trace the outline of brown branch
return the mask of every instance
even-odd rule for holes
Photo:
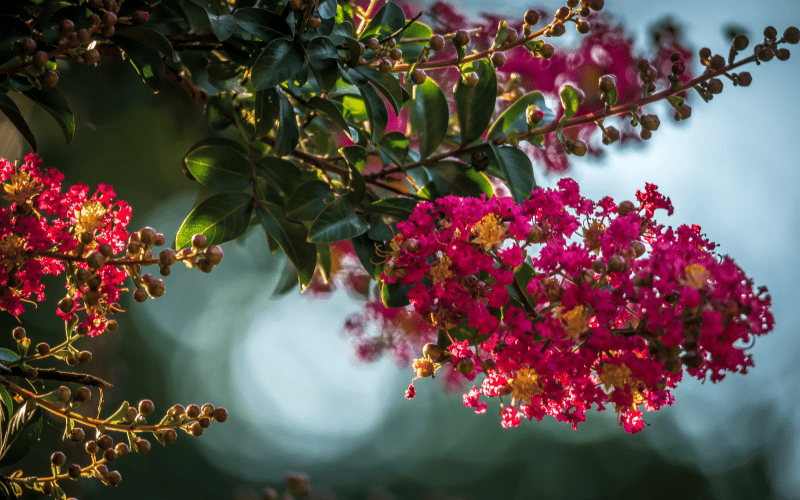
[[[37,380],[49,380],[95,387],[112,387],[113,385],[97,377],[86,374],[60,371],[53,368],[39,368],[37,371]],[[25,378],[25,372],[20,366],[11,367],[11,372],[4,375],[8,377],[12,376],[15,377]]]

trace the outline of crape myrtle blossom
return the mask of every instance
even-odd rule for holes
[[[582,197],[573,179],[560,180],[557,189],[537,189],[522,204],[501,196],[487,199],[448,197],[418,204],[408,221],[398,223],[391,254],[384,265],[382,280],[406,286],[413,309],[442,332],[439,344],[428,344],[413,365],[417,378],[433,375],[443,364],[450,364],[468,381],[482,374],[484,379],[464,395],[464,404],[482,414],[488,407],[481,397],[501,399],[502,426],[518,426],[522,418],[541,420],[546,414],[576,426],[593,406],[600,410],[611,404],[627,433],[643,430],[642,408],[652,411],[673,403],[671,392],[685,372],[700,379],[722,380],[728,372],[746,373],[754,363],[743,346],[774,328],[765,287],[754,291],[752,282],[729,257],[714,254],[714,246],[696,226],[665,227],[654,219],[656,209],[672,213],[672,204],[651,184],[636,193],[637,203],[627,201],[617,204],[608,197],[596,202]]]

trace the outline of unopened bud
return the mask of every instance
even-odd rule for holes
[[[438,361],[441,357],[443,352],[441,348],[437,344],[431,343],[427,343],[423,348],[423,355],[432,361]]]
[[[749,44],[749,40],[747,36],[743,35],[736,35],[733,40],[732,45],[736,51],[740,51],[745,50]]]
[[[534,25],[538,23],[539,19],[539,15],[537,11],[533,10],[527,10],[524,16],[524,22],[529,25]]]
[[[469,42],[470,38],[468,33],[463,30],[459,30],[456,34],[453,39],[454,44],[458,46],[466,46]]]

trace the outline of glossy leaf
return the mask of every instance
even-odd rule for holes
[[[13,413],[13,401],[11,396],[8,391],[4,386],[0,386],[0,397],[7,411],[7,417],[10,417]],[[7,420],[7,418],[0,418],[0,420]]]
[[[57,90],[44,86],[39,89],[33,88],[22,93],[44,109],[54,118],[61,129],[66,139],[67,145],[71,144],[75,129],[75,120],[72,111],[64,98]]]
[[[319,88],[324,92],[329,92],[336,88],[336,82],[339,77],[339,66],[336,59],[309,59],[308,65],[312,72]]]
[[[42,412],[34,402],[28,401],[24,406],[20,407],[4,427],[2,438],[0,442],[0,468],[15,464],[25,457],[38,443],[43,423]]]
[[[369,230],[369,224],[356,213],[356,207],[347,196],[340,196],[324,209],[310,227],[308,241],[316,243],[335,242],[353,238],[362,234]]]
[[[370,125],[372,142],[376,142],[385,134],[388,123],[388,111],[384,102],[375,90],[369,85],[358,88],[363,100]]]
[[[541,122],[543,124],[551,122],[555,117],[554,113],[548,108],[541,92],[536,91],[526,94],[521,97],[505,110],[495,121],[489,129],[487,138],[492,139],[502,136],[506,136],[515,133],[525,133],[529,128],[526,115],[527,107],[534,105],[545,114]]]
[[[0,111],[18,131],[28,143],[35,152],[37,150],[37,146],[35,138],[33,134],[22,115],[15,102],[7,95],[3,93],[0,93]]]
[[[270,40],[276,36],[292,36],[292,30],[289,24],[279,15],[262,8],[241,8],[236,10],[232,17],[235,23],[245,31],[259,39],[265,40]]]
[[[328,118],[338,126],[353,139],[354,135],[357,140],[358,135],[353,133],[354,132],[348,124],[339,108],[331,101],[317,96],[314,96],[308,100],[309,105],[324,113]]]
[[[409,94],[401,85],[398,78],[394,74],[382,72],[369,67],[362,67],[351,71],[354,71],[362,75],[373,84],[382,95],[387,98],[394,110],[395,114],[399,114],[401,108],[410,98]]]
[[[193,145],[186,154],[187,157],[192,151],[205,146],[224,146],[235,150],[243,155],[247,155],[248,152],[245,146],[233,140],[221,137],[210,137],[201,140]]]
[[[172,45],[162,34],[154,30],[138,26],[130,27],[119,25],[115,25],[115,34],[133,40],[150,47],[156,50],[165,56],[175,59],[175,54]]]
[[[402,132],[396,131],[391,131],[381,138],[378,145],[382,161],[383,166],[387,166],[393,163],[399,165],[403,165],[409,153],[409,140]]]
[[[564,109],[564,119],[572,118],[577,112],[579,105],[579,100],[578,91],[570,85],[564,85],[559,92],[563,111]]]
[[[280,114],[280,101],[278,91],[273,87],[255,91],[255,103],[254,112],[256,127],[256,133],[257,137],[263,137],[269,134]]]
[[[279,92],[280,113],[279,116],[279,126],[276,132],[276,144],[274,150],[276,156],[284,156],[292,152],[299,142],[300,132],[294,109],[286,96],[281,92]]]
[[[220,41],[224,41],[233,36],[238,28],[238,25],[230,14],[214,15],[209,13],[208,16],[213,32]]]
[[[351,164],[360,172],[364,170],[368,157],[366,149],[358,145],[354,146],[348,146],[340,149],[339,151],[346,160]]]
[[[375,250],[375,241],[369,238],[367,234],[364,234],[352,239],[353,248],[362,266],[369,276],[373,276],[375,273],[375,262],[382,260]]]
[[[365,209],[366,212],[390,216],[404,220],[409,217],[419,201],[411,198],[397,198],[387,198],[380,200],[374,202]]]
[[[334,17],[336,13],[337,7],[337,0],[320,0],[318,8],[319,16],[323,19],[329,19]]]
[[[429,39],[433,34],[431,28],[424,24],[419,22],[414,22],[403,32],[402,37],[408,39]],[[403,53],[403,61],[407,63],[412,63],[416,62],[424,47],[428,46],[427,40],[425,42],[409,43],[405,43],[400,46]]]
[[[196,233],[204,234],[207,238],[209,246],[233,240],[244,234],[249,224],[253,206],[251,195],[239,192],[237,193],[220,193],[213,195],[202,202],[190,212],[184,221],[176,237],[176,248],[180,249],[191,245],[191,237]]]
[[[204,146],[193,151],[183,159],[187,168],[199,182],[219,192],[230,191],[240,191],[248,186],[253,176],[253,170],[248,159],[237,151],[224,146]]]
[[[295,266],[300,284],[303,289],[308,285],[313,276],[317,260],[317,246],[306,241],[308,231],[303,224],[288,220],[282,208],[272,203],[261,200],[256,212],[266,234],[274,238],[289,259]]]
[[[497,92],[497,78],[493,67],[484,60],[473,62],[465,71],[467,72],[474,71],[479,75],[479,81],[475,86],[469,87],[464,83],[463,79],[459,79],[456,85],[454,94],[458,121],[461,132],[461,145],[467,145],[481,137],[489,124],[494,111]]]
[[[335,45],[331,39],[327,37],[316,37],[310,41],[306,47],[306,52],[309,59],[337,59],[339,56]]]
[[[154,93],[159,92],[163,86],[166,80],[164,63],[159,51],[132,38],[129,38],[123,35],[115,35],[111,39],[127,56],[138,73],[150,90]]]
[[[313,222],[319,215],[335,198],[330,187],[326,182],[319,180],[315,180],[299,185],[286,203],[286,214],[289,219],[300,221]]]
[[[531,191],[535,188],[535,184],[531,160],[523,151],[515,147],[499,147],[490,142],[490,148],[493,158],[490,158],[490,171],[494,169],[495,176],[498,172],[501,178],[505,180],[513,197],[517,202],[521,202],[530,197]]]
[[[449,189],[449,194],[461,197],[479,197],[484,194],[489,198],[494,195],[494,190],[489,180],[481,173],[476,171],[469,165],[459,162],[448,160],[433,163],[429,168],[435,172],[451,185]]]
[[[447,101],[443,92],[432,79],[428,78],[423,84],[414,86],[410,120],[412,127],[419,135],[419,150],[422,157],[428,157],[436,151],[446,136],[449,118],[449,110]]]
[[[268,44],[253,64],[251,75],[252,83],[255,90],[260,90],[278,85],[285,82],[297,73],[301,68],[305,60],[305,54],[301,45],[282,39],[277,39]]]
[[[364,31],[361,35],[362,39],[375,35],[387,35],[395,32],[402,28],[406,22],[405,15],[401,7],[392,2],[387,2],[372,18]]]
[[[410,300],[408,294],[413,285],[403,286],[400,281],[393,283],[382,283],[381,288],[381,297],[385,307],[396,308],[404,307],[410,304]]]
[[[290,161],[281,158],[271,157],[265,157],[257,161],[256,166],[257,174],[269,180],[286,194],[291,194],[295,189],[300,179],[301,173],[297,166]]]

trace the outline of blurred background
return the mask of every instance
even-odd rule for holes
[[[644,417],[651,426],[633,437],[615,425],[613,412],[591,413],[577,431],[548,419],[504,431],[492,410],[478,417],[430,379],[417,382],[418,398],[408,402],[402,395],[413,374],[386,358],[368,365],[357,361],[342,326],[347,316],[360,310],[362,304],[343,291],[317,299],[294,292],[274,298],[284,262],[269,253],[261,230],[226,246],[224,263],[209,276],[175,267],[164,297],[141,304],[127,302],[119,333],[103,335],[90,342],[95,356],[89,370],[116,385],[105,393],[106,411],[126,400],[152,399],[160,415],[171,405],[209,402],[227,408],[231,417],[198,439],[181,434],[177,444],[163,448],[155,444],[149,456],[130,455],[114,464],[124,478],[120,488],[103,487],[98,481],[81,481],[72,494],[88,499],[258,498],[264,486],[280,487],[287,470],[308,473],[315,497],[336,499],[633,498],[763,499],[800,497],[800,413],[797,399],[800,386],[797,291],[800,234],[799,95],[800,55],[794,46],[791,60],[749,67],[754,80],[750,88],[728,88],[709,105],[692,96],[693,118],[677,126],[662,113],[662,126],[651,141],[639,147],[611,148],[603,160],[576,162],[570,173],[588,198],[630,199],[647,181],[657,184],[676,206],[669,224],[696,223],[759,284],[770,287],[777,329],[755,343],[753,372],[714,384],[687,379],[675,392],[676,404]],[[46,165],[64,171],[67,183],[108,183],[135,208],[131,231],[149,225],[172,237],[193,205],[209,194],[181,174],[181,159],[192,144],[212,134],[199,107],[171,87],[151,96],[127,63],[104,59],[99,69],[73,66],[59,85],[80,119],[73,144],[68,148],[50,116],[35,108],[30,119]],[[606,7],[641,43],[651,25],[669,16],[681,24],[694,53],[703,45],[725,54],[729,43],[724,32],[729,24],[748,28],[754,45],[765,26],[800,26],[800,5],[794,0],[644,2],[640,0],[607,0]],[[54,442],[75,462],[85,462],[83,449],[58,441],[63,428],[48,417],[40,444],[22,465],[26,472],[45,472]],[[39,342],[64,335],[55,315],[27,313],[22,319]],[[552,13],[560,4],[510,3],[491,6],[511,18],[520,18],[527,8],[539,6]],[[474,17],[487,8],[484,1],[462,0],[459,7]],[[54,310],[60,284],[55,281],[42,311]],[[554,186],[559,178],[537,171],[537,182],[544,187]],[[4,317],[2,330],[10,331],[11,322]]]

